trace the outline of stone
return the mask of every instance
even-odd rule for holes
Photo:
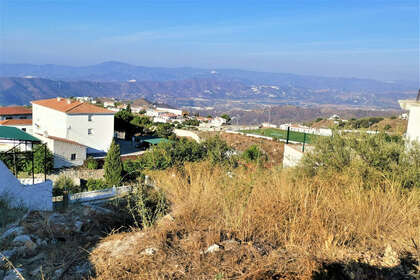
[[[229,240],[227,240],[222,242],[221,245],[222,245],[224,250],[229,251],[237,249],[240,244],[239,242],[233,239]]]
[[[7,259],[10,260],[12,258],[17,254],[17,250],[15,249],[9,249],[11,250],[7,250],[0,252],[1,253],[0,258],[0,267],[5,265],[7,262],[6,258]]]
[[[67,236],[70,231],[69,227],[68,226],[66,218],[64,216],[57,213],[53,213],[55,214],[50,215],[47,221],[47,225],[48,225],[52,233],[56,236],[62,237]]]
[[[79,265],[78,264],[75,268],[74,274],[81,276],[89,274],[91,270],[91,266],[89,262],[84,262],[83,264]]]
[[[400,262],[398,257],[398,253],[394,251],[390,245],[387,245],[387,248],[386,246],[383,259],[384,265],[390,267],[398,265]]]
[[[21,245],[24,244],[29,241],[32,241],[31,237],[28,235],[20,235],[18,236],[13,239],[13,243],[17,245]]]
[[[14,269],[7,271],[5,276],[4,276],[3,280],[10,280],[23,279],[19,276],[23,274],[24,270],[21,268],[17,268],[15,269]]]
[[[155,254],[158,250],[157,248],[154,248],[150,247],[152,248],[147,248],[141,252],[142,255],[146,255],[150,256]]]
[[[40,266],[36,268],[30,272],[28,273],[32,276],[36,276],[41,274],[42,269],[42,265],[40,265]]]
[[[24,228],[20,226],[15,226],[7,230],[2,234],[1,239],[5,239],[9,237],[13,237],[18,235],[22,235],[24,232]]]
[[[82,230],[82,228],[84,224],[82,221],[76,221],[74,224],[75,231],[78,233],[80,233]]]
[[[221,247],[219,245],[215,244],[214,244],[210,246],[205,250],[205,253],[213,253],[219,251],[220,251]]]

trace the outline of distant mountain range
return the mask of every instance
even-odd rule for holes
[[[286,104],[299,105],[336,104],[354,106],[371,106],[385,108],[398,108],[397,99],[414,97],[417,87],[416,82],[385,82],[369,79],[321,77],[290,74],[261,72],[227,69],[169,68],[148,67],[138,66],[117,62],[107,62],[95,65],[79,67],[56,65],[0,64],[0,105],[21,104],[28,104],[31,100],[59,96],[76,96],[113,97],[127,99],[146,98],[155,102],[162,102],[177,106],[195,107],[200,106],[210,106],[230,100],[243,103]]]

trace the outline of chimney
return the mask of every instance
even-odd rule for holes
[[[67,99],[67,104],[71,104],[71,99]]]
[[[57,97],[57,101],[61,101],[61,97]]]

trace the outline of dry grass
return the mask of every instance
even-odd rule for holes
[[[111,256],[106,250],[99,248],[93,251],[90,260],[94,264],[98,279],[313,279],[316,271],[321,270],[322,264],[335,262],[346,263],[352,262],[363,263],[373,268],[396,267],[403,256],[411,255],[414,261],[420,259],[420,194],[418,190],[404,191],[386,181],[378,183],[377,187],[370,189],[361,188],[363,177],[351,172],[336,175],[334,180],[317,177],[309,178],[292,176],[290,172],[271,169],[236,169],[233,176],[221,168],[204,163],[186,164],[185,169],[155,172],[153,176],[168,195],[173,207],[172,214],[175,218],[174,222],[166,222],[149,229],[134,242],[121,255]],[[201,253],[209,246],[216,243],[225,249],[215,253]],[[147,247],[157,248],[158,252],[151,257],[139,253]],[[121,240],[131,235],[126,233],[109,237],[102,242]]]

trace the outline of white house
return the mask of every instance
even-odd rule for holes
[[[33,133],[47,137],[54,137],[71,141],[84,146],[87,148],[87,153],[102,153],[108,151],[114,135],[114,112],[108,110],[91,104],[58,97],[57,98],[33,101]]]
[[[24,107],[22,106],[10,106],[8,107],[0,107],[0,120],[19,119],[31,119],[32,114],[32,110]]]
[[[30,134],[32,134],[32,119],[10,119],[6,120],[0,121],[0,125],[4,126],[8,126],[15,127]]]
[[[210,121],[210,124],[213,126],[221,126],[227,123],[226,119],[220,117],[216,117],[214,118]]]
[[[180,116],[182,116],[183,112],[182,110],[169,108],[162,107],[158,107],[157,106],[156,111],[161,112],[170,113]]]
[[[406,137],[409,141],[416,141],[420,143],[420,89],[418,95],[417,100],[399,100],[400,105],[402,109],[407,110],[409,111],[408,122]]]

